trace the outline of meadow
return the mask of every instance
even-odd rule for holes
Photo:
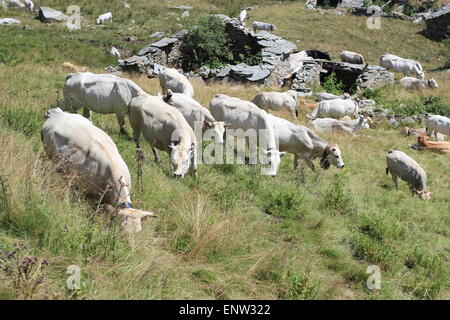
[[[372,92],[378,105],[412,113],[427,100],[448,108],[450,100],[449,56],[443,44],[426,39],[420,33],[424,25],[382,18],[382,30],[367,30],[364,17],[339,16],[327,11],[323,14],[304,9],[304,3],[296,1],[127,1],[132,7],[130,13],[122,8],[123,1],[77,1],[82,11],[82,30],[71,32],[56,24],[47,25],[35,20],[28,12],[0,11],[0,15],[17,18],[30,27],[0,27],[0,299],[386,299],[449,299],[450,203],[450,162],[448,156],[411,150],[414,138],[403,137],[386,123],[378,123],[358,137],[335,134],[320,134],[327,141],[340,143],[346,169],[292,171],[292,155],[284,157],[276,178],[259,175],[260,166],[224,165],[201,165],[197,176],[178,180],[172,178],[167,155],[162,154],[162,164],[155,164],[148,144],[142,143],[146,156],[140,180],[129,123],[127,135],[120,135],[114,115],[93,115],[93,122],[112,137],[132,174],[134,207],[158,213],[158,218],[144,221],[142,233],[132,236],[122,233],[116,221],[110,219],[97,202],[86,198],[71,181],[58,173],[43,151],[40,136],[44,113],[61,99],[62,88],[68,71],[61,66],[64,61],[89,67],[89,71],[101,73],[104,67],[117,64],[106,51],[113,45],[132,54],[152,41],[148,36],[157,31],[172,33],[191,25],[200,17],[209,13],[235,14],[244,6],[258,3],[259,7],[251,12],[251,19],[274,23],[279,28],[275,33],[297,43],[298,48],[325,50],[335,57],[344,49],[361,52],[369,63],[376,64],[381,54],[391,52],[422,62],[427,76],[437,79],[440,87],[433,91],[407,92],[397,84]],[[385,171],[385,156],[389,149],[402,150],[414,158],[427,171],[432,199],[429,203],[412,196],[404,182],[397,191]],[[217,92],[250,100],[261,90],[282,90],[245,85],[194,83],[195,98],[205,107]],[[366,269],[373,264],[381,268],[381,290],[368,290]],[[81,273],[81,288],[74,290],[66,288],[67,266],[79,266]],[[142,75],[127,75],[148,93],[160,91],[158,81]],[[114,23],[101,28],[95,26],[95,17],[106,11],[113,11]],[[175,20],[181,13],[168,8],[180,4],[194,6],[187,20]],[[62,11],[73,2],[62,0],[35,1]],[[16,272],[25,257],[36,257],[25,275]],[[305,110],[300,109],[299,123],[306,125]],[[288,112],[274,113],[289,120]]]

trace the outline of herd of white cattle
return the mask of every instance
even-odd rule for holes
[[[343,169],[344,163],[339,146],[324,140],[313,131],[330,132],[335,130],[354,135],[361,129],[369,129],[370,119],[358,115],[358,104],[347,94],[341,97],[322,95],[322,99],[308,116],[310,120],[310,128],[296,124],[265,111],[287,109],[293,118],[297,118],[297,96],[295,91],[279,92],[264,92],[256,95],[252,102],[221,94],[214,96],[207,109],[194,99],[194,88],[186,77],[175,69],[165,68],[160,71],[159,81],[164,94],[150,95],[131,80],[113,75],[82,72],[68,75],[64,87],[64,101],[60,107],[48,110],[41,135],[44,148],[51,159],[61,161],[73,171],[81,175],[87,192],[96,195],[105,190],[103,201],[107,203],[109,210],[117,210],[120,216],[124,218],[123,227],[130,232],[141,231],[141,219],[155,214],[131,208],[131,180],[128,168],[111,138],[103,131],[91,123],[91,113],[116,114],[120,129],[124,132],[125,118],[128,114],[136,147],[140,149],[140,138],[142,134],[151,147],[156,162],[160,162],[158,150],[169,153],[174,178],[182,178],[191,171],[196,175],[198,141],[194,131],[196,124],[204,131],[210,131],[216,145],[224,145],[224,136],[228,129],[263,130],[266,144],[262,145],[259,140],[256,147],[268,165],[265,172],[273,177],[277,174],[282,157],[287,153],[294,154],[294,171],[302,159],[312,170],[316,170],[312,160],[320,158],[320,167],[327,170],[331,165]],[[401,151],[390,150],[387,156],[387,172],[390,172],[396,186],[398,177],[406,181],[413,192],[425,200],[430,199],[430,192],[426,190],[426,173],[414,160]],[[450,136],[450,119],[440,116],[430,116],[427,133],[441,133]],[[83,116],[73,113],[83,107]]]

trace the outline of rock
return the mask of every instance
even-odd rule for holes
[[[188,17],[189,17],[189,11],[184,11],[182,15],[181,16],[182,19],[184,19]]]
[[[154,33],[149,36],[151,38],[162,37],[166,34],[163,32],[156,32]]]
[[[170,7],[170,9],[183,10],[191,10],[194,8],[190,6],[186,6],[182,5],[183,6],[174,6]]]
[[[0,19],[0,25],[20,25],[21,23],[21,21],[16,19],[10,18],[4,18]]]
[[[162,48],[167,47],[179,41],[178,39],[174,38],[164,38],[153,44],[152,43],[151,47]],[[138,55],[142,55],[142,54],[138,52]]]
[[[339,8],[357,8],[364,7],[364,1],[362,0],[342,0],[338,5]]]
[[[396,128],[400,125],[399,124],[395,118],[391,118],[390,120],[389,118],[389,125],[394,128]]]
[[[416,123],[416,120],[411,117],[407,117],[403,119],[402,118],[401,123],[403,125],[412,125]]]
[[[123,3],[123,7],[126,9],[131,9],[130,5],[127,3]]]
[[[450,31],[449,27],[450,23],[450,3],[442,6],[437,10],[429,14],[426,18],[426,26],[425,35],[431,39],[440,40],[447,38],[450,38]]]
[[[358,106],[361,108],[373,108],[375,105],[375,101],[371,99],[362,99],[358,101]]]
[[[62,22],[67,20],[68,16],[61,12],[48,7],[41,6],[39,9],[38,18],[41,22]]]

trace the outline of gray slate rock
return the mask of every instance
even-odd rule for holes
[[[38,19],[42,22],[62,22],[67,20],[68,16],[61,12],[57,10],[48,7],[42,6],[39,8]]]
[[[0,25],[20,25],[21,23],[21,21],[16,19],[10,18],[4,18],[0,19]]]

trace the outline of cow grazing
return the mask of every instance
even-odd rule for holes
[[[280,151],[287,152],[294,155],[294,171],[298,166],[300,160],[305,161],[308,166],[315,172],[315,167],[312,161],[317,158],[321,158],[320,165],[323,169],[328,169],[331,164],[341,169],[344,168],[344,162],[341,155],[341,152],[337,144],[329,144],[310,129],[300,125],[293,124],[287,120],[269,114],[269,117],[273,126],[274,130],[278,137],[278,147]]]
[[[429,137],[427,135],[423,134],[419,134],[417,137],[417,143],[420,149],[422,149],[430,151],[441,154],[446,154],[450,155],[450,142],[442,142],[428,141]]]
[[[127,232],[141,232],[141,219],[156,216],[152,213],[131,208],[131,180],[128,168],[120,155],[116,146],[108,135],[85,118],[80,115],[67,113],[58,108],[48,110],[46,114],[46,120],[41,131],[41,139],[45,150],[50,159],[59,161],[66,171],[79,175],[82,188],[88,194],[95,197],[102,195],[102,201],[107,204],[106,209],[113,212],[116,207],[118,216],[124,219],[122,225]]]
[[[265,92],[257,94],[253,99],[252,102],[253,103],[262,109],[266,110],[270,109],[276,111],[286,108],[294,119],[297,119],[298,112],[296,108],[297,102],[297,92],[293,90],[289,90],[285,92]]]
[[[426,122],[426,133],[429,137],[430,136],[434,133],[436,140],[440,140],[438,138],[438,133],[445,135],[447,139],[450,139],[450,118],[444,116],[438,115],[427,115]]]
[[[276,176],[281,160],[285,153],[278,151],[276,144],[276,139],[272,124],[270,120],[269,114],[265,111],[257,107],[254,103],[225,95],[221,94],[217,94],[210,102],[210,109],[212,114],[216,120],[224,121],[230,124],[230,129],[257,130],[257,135],[260,130],[265,130],[267,145],[267,150],[264,150],[261,145],[261,141],[259,141],[258,145],[262,150],[269,163],[270,167],[265,170],[266,175]]]
[[[401,85],[406,89],[408,90],[412,90],[431,89],[438,88],[438,84],[437,83],[434,79],[424,80],[418,79],[411,77],[405,77],[400,80]]]
[[[307,117],[313,120],[317,118],[330,118],[339,119],[347,115],[352,116],[357,118],[359,110],[358,104],[351,99],[334,99],[332,100],[325,100],[318,103],[317,106]]]
[[[85,72],[89,69],[88,68],[83,66],[81,67],[73,64],[69,62],[65,62],[61,65],[64,67],[73,71],[78,72]]]
[[[167,96],[162,97],[164,101],[175,108],[180,111],[193,130],[196,124],[202,128],[203,132],[207,130],[211,130],[213,134],[215,143],[219,144],[223,143],[224,132],[229,125],[222,121],[216,121],[208,109],[205,108],[195,100],[179,93],[172,93],[169,88]]]
[[[430,200],[431,196],[431,192],[427,191],[427,175],[421,166],[413,159],[401,151],[395,150],[389,150],[386,159],[387,165],[386,174],[391,173],[392,179],[397,189],[398,189],[398,178],[404,180],[408,185],[413,195],[418,194],[424,200]]]
[[[324,52],[317,50],[306,50],[307,55],[312,58],[315,59],[321,59],[330,61],[331,59],[331,57],[328,52]]]
[[[159,83],[165,95],[169,89],[174,93],[180,93],[185,95],[191,98],[194,96],[194,90],[191,84],[187,78],[182,74],[175,69],[168,68],[164,68],[159,75]]]
[[[275,25],[267,23],[255,21],[252,24],[255,34],[258,30],[269,31],[275,31],[276,29]]]
[[[96,19],[96,23],[99,24],[103,24],[107,21],[113,22],[112,21],[112,14],[111,12],[107,12],[107,13],[102,14]]]
[[[359,130],[364,129],[369,129],[369,124],[367,119],[363,116],[359,116],[358,119],[346,121],[329,118],[317,119],[313,120],[310,124],[314,129],[320,132],[324,132],[341,131],[352,135],[356,135]]]
[[[355,52],[349,51],[342,51],[340,54],[341,61],[353,64],[361,64],[365,65],[365,61],[362,55]]]
[[[424,79],[424,74],[423,69],[420,63],[416,61],[402,58],[398,56],[391,54],[383,54],[380,59],[380,66],[397,73],[402,73],[406,76],[413,75],[421,79]]]
[[[108,74],[95,74],[88,72],[84,73],[68,74],[64,87],[64,110],[76,112],[79,108],[84,108],[83,115],[90,120],[92,111],[103,114],[108,114],[115,113],[120,127],[121,132],[124,132],[125,116],[128,112],[128,108],[132,98],[146,94],[140,87],[131,80]]]
[[[191,166],[196,175],[197,165],[197,141],[194,132],[185,119],[180,111],[164,102],[161,97],[155,96],[148,95],[144,96],[139,96],[131,100],[129,118],[133,133],[134,140],[138,149],[140,148],[140,139],[141,133],[151,146],[156,162],[161,162],[156,149],[167,152],[170,156],[173,169],[173,174],[175,178],[183,178]]]

